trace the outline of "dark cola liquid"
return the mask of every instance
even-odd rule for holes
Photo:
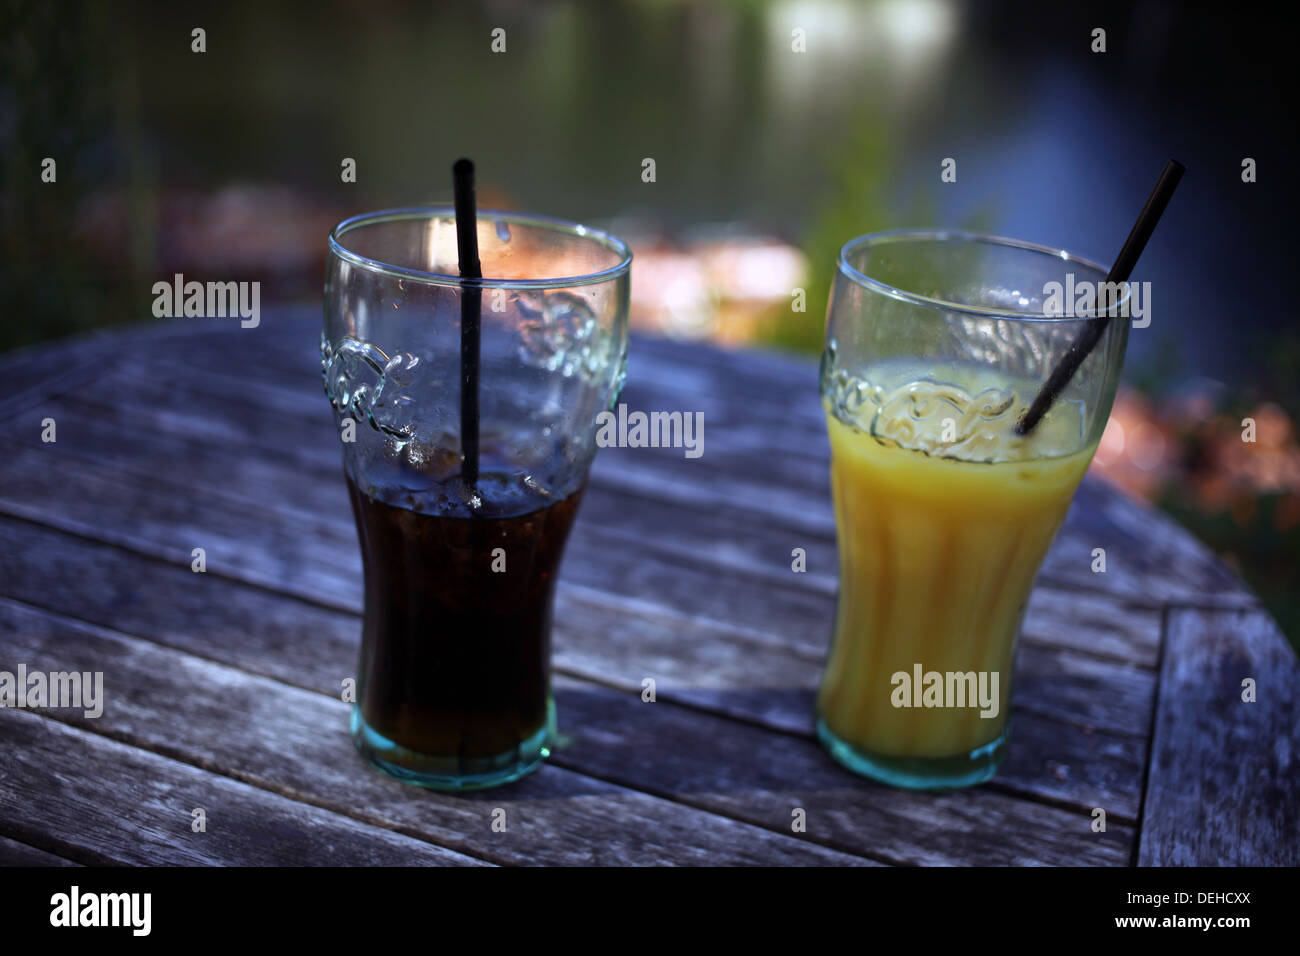
[[[364,559],[365,604],[358,702],[368,727],[400,746],[423,755],[465,762],[504,755],[539,733],[547,724],[550,687],[550,636],[556,579],[564,547],[577,511],[583,488],[551,503],[521,492],[504,478],[484,474],[479,481],[484,505],[472,511],[467,505],[444,506],[431,514],[375,500],[348,481]],[[498,568],[504,554],[505,571],[493,571],[495,550]]]

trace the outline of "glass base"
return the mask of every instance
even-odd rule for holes
[[[399,780],[430,789],[446,791],[473,791],[504,785],[522,778],[537,768],[550,753],[556,725],[554,701],[548,699],[546,724],[538,732],[507,752],[488,757],[462,758],[427,755],[407,749],[382,735],[369,726],[362,716],[359,705],[354,704],[351,716],[351,728],[354,744],[361,755],[376,768]]]
[[[887,756],[868,753],[839,738],[818,718],[816,724],[818,737],[834,759],[852,772],[891,786],[919,790],[939,790],[969,787],[985,782],[994,776],[1005,754],[1010,728],[1009,719],[1001,734],[992,741],[965,754],[939,758],[910,758]]]

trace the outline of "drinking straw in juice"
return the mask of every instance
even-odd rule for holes
[[[1029,436],[1015,436],[1013,426],[1038,389],[1034,381],[1011,381],[986,368],[890,360],[867,368],[855,379],[842,372],[824,397],[832,455],[832,489],[838,529],[841,593],[830,654],[818,701],[819,720],[836,738],[864,753],[889,759],[958,757],[1004,740],[1015,643],[1032,582],[1092,456],[1096,443],[1085,444],[1086,410],[1078,402],[1059,402]],[[984,704],[953,706],[953,689],[978,697],[977,686],[990,693]],[[936,690],[930,674],[957,674],[923,702],[921,685]]]

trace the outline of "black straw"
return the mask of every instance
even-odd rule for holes
[[[1016,426],[1016,434],[1025,435],[1035,427],[1101,338],[1111,321],[1114,303],[1109,301],[1103,314],[1089,320]],[[1166,165],[1106,278],[1107,284],[1126,282],[1186,169],[1180,162],[1171,159]]]
[[[479,460],[479,392],[481,287],[476,283],[466,283],[461,288],[461,384],[460,403],[461,439],[463,456],[462,477],[464,483],[471,488],[477,483]],[[459,272],[462,279],[482,279],[482,272],[478,254],[474,167],[470,160],[461,158],[453,166],[454,198]]]

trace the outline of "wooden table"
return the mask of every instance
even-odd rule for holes
[[[340,685],[356,668],[361,586],[359,554],[317,356],[319,310],[269,310],[255,330],[221,319],[184,319],[3,356],[3,479],[0,483],[0,670],[103,671],[106,705],[96,720],[77,710],[0,709],[0,863],[661,864],[1297,864],[1300,750],[1297,659],[1255,598],[1186,531],[1091,480],[1085,482],[1030,601],[1018,660],[1010,753],[995,781],[968,791],[924,795],[880,787],[841,770],[814,741],[810,713],[832,618],[836,565],[825,434],[812,363],[637,338],[624,399],[632,409],[704,411],[704,457],[688,461],[679,449],[602,450],[563,567],[556,614],[555,685],[563,743],[544,768],[513,787],[460,797],[422,791],[370,771],[352,750]],[[807,572],[792,572],[792,549],[806,549]],[[1106,573],[1091,571],[1095,547],[1106,548]],[[642,702],[643,679],[656,680],[657,701]],[[1246,677],[1258,682],[1254,704],[1241,701]],[[193,548],[205,549],[206,572],[192,571]],[[42,442],[43,420],[54,419],[56,442]],[[1094,808],[1105,810],[1105,832],[1093,832]],[[806,812],[806,832],[792,832],[797,808]]]

